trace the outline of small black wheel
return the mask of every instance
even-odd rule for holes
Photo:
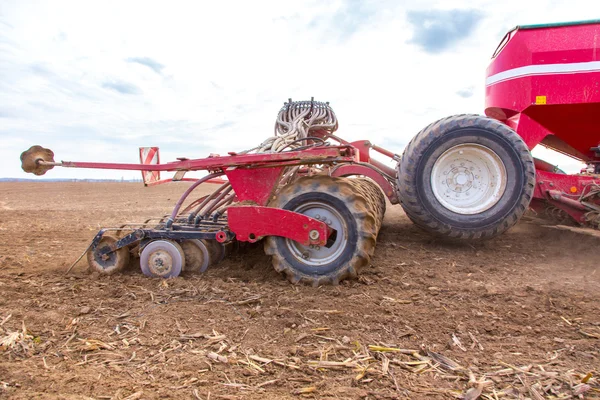
[[[179,276],[185,265],[185,258],[184,251],[178,243],[170,240],[156,240],[147,244],[142,250],[140,257],[140,263],[142,271],[145,275],[152,277],[169,278]]]
[[[442,119],[428,126],[413,138],[405,150],[398,167],[398,194],[403,208],[410,219],[421,228],[439,235],[459,239],[489,239],[502,233],[514,225],[528,208],[535,187],[535,169],[533,159],[525,143],[515,132],[501,122],[479,115],[459,115]]]
[[[270,206],[298,212],[327,223],[335,230],[325,246],[305,246],[287,238],[271,236],[265,240],[265,252],[272,257],[274,268],[285,275],[293,283],[305,283],[317,286],[324,284],[336,284],[347,278],[355,278],[361,268],[368,264],[375,247],[376,238],[383,218],[380,207],[377,207],[363,194],[373,188],[371,184],[358,183],[359,179],[335,178],[324,176],[302,177],[281,189]],[[375,186],[376,191],[382,192]]]
[[[125,269],[129,263],[130,254],[128,247],[124,247],[104,255],[105,256],[100,256],[99,252],[104,249],[117,242],[118,239],[109,235],[103,235],[95,249],[90,249],[87,254],[88,265],[93,270],[105,275],[110,275]]]

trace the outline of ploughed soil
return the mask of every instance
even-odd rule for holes
[[[261,246],[247,246],[203,274],[185,275],[169,280],[151,279],[141,274],[135,260],[125,273],[106,277],[88,271],[85,258],[66,276],[65,271],[79,256],[99,229],[167,214],[188,184],[171,184],[148,188],[132,183],[0,183],[0,398],[99,399],[223,399],[310,398],[503,399],[600,398],[600,240],[524,221],[500,237],[484,243],[453,243],[431,237],[413,225],[398,206],[389,206],[371,265],[363,270],[360,278],[334,287],[293,286],[274,271]]]

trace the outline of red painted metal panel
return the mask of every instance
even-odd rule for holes
[[[595,155],[589,149],[600,144],[600,132],[598,128],[600,115],[600,72],[594,73],[551,76],[538,76],[507,81],[495,84],[486,88],[486,115],[505,122],[509,119],[523,119],[524,115],[535,122],[543,132],[531,134],[529,128],[517,128],[517,132],[525,138],[531,149],[548,135],[555,135],[586,157],[591,158]],[[541,97],[546,104],[535,104]],[[535,136],[535,140],[527,140]]]
[[[230,228],[236,235],[236,239],[242,241],[255,242],[266,236],[278,236],[285,237],[305,245],[313,244],[323,246],[327,243],[327,239],[332,232],[330,228],[323,222],[292,211],[269,207],[249,206],[236,206],[228,208],[228,223]],[[311,239],[309,235],[311,231],[317,231],[319,236],[316,240]]]
[[[586,187],[593,183],[600,185],[600,177],[596,176],[582,175],[574,175],[562,174],[539,170],[536,170],[536,176],[537,184],[534,193],[534,197],[549,199],[550,197],[547,191],[556,190],[574,198],[579,197]]]
[[[521,136],[521,137],[525,142],[530,150],[531,150],[543,140],[548,135],[553,134],[549,130],[542,125],[525,114],[517,114],[504,122]]]
[[[370,149],[373,148],[377,151],[393,159],[395,155],[391,152],[387,150],[377,146],[372,145],[371,141],[365,140],[360,140],[350,143],[350,144],[356,148],[359,152],[359,161],[362,162],[368,163],[376,167],[382,171],[386,174],[392,177],[396,177],[396,170],[370,157]]]
[[[511,38],[494,59],[487,70],[487,77],[498,73],[523,66],[566,63],[579,63],[598,59],[597,49],[600,44],[597,39],[600,35],[600,23],[585,25],[553,27],[546,27],[534,29],[517,30],[511,33]]]
[[[371,145],[370,141],[366,140],[360,140],[350,143],[350,144],[356,148],[359,152],[359,161],[362,162],[370,162],[370,151]]]
[[[239,201],[251,201],[261,206],[266,205],[274,192],[277,188],[279,180],[284,169],[282,166],[275,168],[247,169],[237,168],[239,169],[227,169],[225,172],[234,190]]]
[[[600,160],[590,149],[600,143],[599,117],[600,113],[600,50],[600,22],[582,25],[566,26],[547,26],[534,29],[518,29],[510,34],[510,39],[491,62],[487,70],[486,89],[486,115],[505,122],[516,130],[525,140],[531,149],[548,135],[554,135],[569,146],[561,146],[560,151],[585,160]]]

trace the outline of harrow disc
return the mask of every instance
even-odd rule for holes
[[[145,275],[152,277],[169,278],[179,276],[185,265],[185,258],[184,251],[178,243],[168,240],[156,240],[151,242],[144,247],[140,256],[140,263],[142,271]]]
[[[355,278],[361,268],[368,264],[373,253],[384,210],[383,195],[378,187],[361,178],[334,178],[327,176],[314,176],[301,178],[283,188],[277,195],[271,206],[299,212],[326,223],[335,230],[325,246],[305,246],[297,242],[281,237],[270,236],[265,242],[265,252],[272,257],[274,269],[285,274],[292,283],[305,283],[317,286],[324,284],[336,284],[347,278]]]
[[[210,262],[209,260],[209,266],[214,265],[219,263],[231,252],[227,249],[230,249],[235,242],[224,245],[220,243],[215,240],[206,240],[205,243],[207,246],[209,253]]]
[[[195,239],[190,240],[186,240],[181,243],[181,247],[183,250],[185,258],[185,271],[196,272],[205,272],[211,262],[211,256],[206,241]]]
[[[22,165],[21,165],[23,170],[28,173],[32,173],[39,176],[43,175],[49,170],[53,168],[53,166],[44,165],[40,165],[37,161],[54,162],[54,153],[49,149],[44,148],[38,145],[36,145],[31,147],[27,150],[22,153],[20,157]]]
[[[116,238],[109,235],[104,235],[94,250],[90,249],[87,254],[88,265],[93,270],[105,275],[110,275],[123,270],[129,263],[130,254],[128,247],[121,248],[115,251],[102,256],[100,256],[99,252],[104,249],[117,242]]]

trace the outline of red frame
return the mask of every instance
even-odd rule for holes
[[[394,181],[397,171],[372,158],[369,153],[371,148],[393,159],[399,159],[398,155],[376,146],[365,140],[351,143],[336,137],[332,137],[341,145],[315,147],[302,150],[277,153],[239,154],[233,152],[226,156],[213,155],[200,159],[182,159],[164,164],[132,164],[64,161],[56,164],[64,167],[151,171],[177,171],[176,177],[171,180],[161,180],[147,183],[151,186],[172,181],[198,181],[197,179],[183,178],[183,173],[188,171],[205,170],[217,175],[226,174],[227,180],[219,178],[204,179],[201,183],[230,183],[238,203],[245,204],[241,206],[232,206],[227,209],[228,228],[236,234],[236,239],[242,241],[257,242],[261,237],[272,235],[285,237],[303,244],[325,245],[332,230],[322,222],[295,212],[266,206],[277,189],[279,181],[287,167],[296,165],[307,166],[314,164],[330,165],[331,176],[340,176],[360,175],[369,177],[379,184],[384,193],[393,204],[398,203]],[[190,187],[178,202],[174,213],[177,213],[183,202],[195,187]],[[316,230],[319,234],[318,239],[311,239],[309,233]],[[298,171],[303,174],[311,173],[309,168],[302,168]],[[216,238],[221,241],[228,240],[225,234]]]
[[[227,156],[212,156],[200,159],[183,159],[165,164],[131,164],[63,161],[55,164],[63,167],[150,171],[185,171],[206,170],[216,174],[225,174],[234,191],[237,201],[243,205],[229,207],[227,213],[228,228],[236,234],[236,239],[242,241],[256,242],[262,237],[270,235],[282,236],[306,245],[325,245],[332,231],[325,223],[298,213],[266,206],[277,188],[283,172],[288,166],[321,164],[329,165],[359,162],[359,154],[353,145],[343,144],[339,146],[324,146],[295,151],[276,153],[242,154],[231,153]],[[176,210],[195,187],[190,187],[177,204]],[[217,237],[217,241],[227,241],[227,236],[221,231]],[[217,177],[201,182],[228,182]],[[313,230],[318,233],[318,239],[311,239],[310,234]],[[181,178],[186,181],[196,181],[195,179]],[[160,184],[164,181],[155,181],[152,185]]]
[[[182,159],[178,161],[152,165],[119,163],[83,162],[64,161],[56,164],[63,167],[78,168],[151,171],[195,171],[202,170],[215,171],[220,170],[224,171],[228,168],[242,167],[249,168],[264,168],[278,166],[290,166],[308,164],[330,164],[336,162],[350,162],[357,161],[354,148],[348,144],[338,146],[331,146],[310,148],[305,150],[276,153],[241,154],[231,153],[227,156],[215,156],[199,159]]]

